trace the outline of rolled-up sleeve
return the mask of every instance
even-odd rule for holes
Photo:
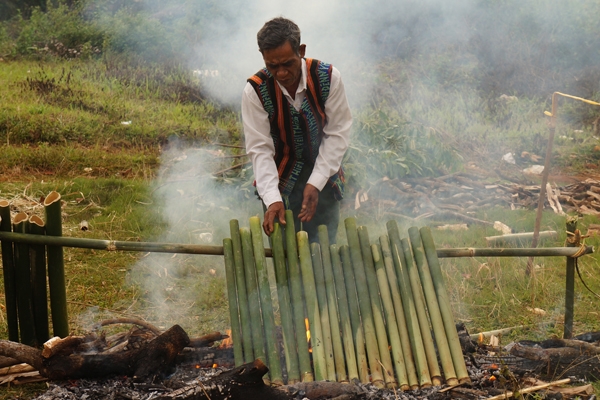
[[[330,177],[339,171],[344,155],[348,147],[350,131],[352,124],[352,117],[341,76],[338,70],[332,66],[332,76],[330,93],[325,104],[325,112],[327,120],[324,130],[324,136],[321,142],[318,156],[308,183],[316,187],[317,189],[322,190]]]

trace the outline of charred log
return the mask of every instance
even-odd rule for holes
[[[512,355],[520,358],[518,365],[511,369],[516,373],[523,372],[536,373],[545,378],[555,379],[570,376],[592,380],[600,380],[600,348],[589,343],[578,340],[555,339],[538,342],[522,342],[515,345],[510,351]]]
[[[42,376],[54,380],[85,378],[97,378],[117,374],[138,377],[146,377],[159,372],[165,372],[172,366],[176,356],[183,348],[189,344],[189,337],[180,326],[176,325],[160,335],[155,339],[145,344],[138,349],[117,353],[93,354],[67,354],[60,352],[48,358],[44,358],[41,351],[32,347],[21,344],[3,340],[0,341],[0,355],[13,358],[21,362],[29,364],[38,370]]]

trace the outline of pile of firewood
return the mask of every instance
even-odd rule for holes
[[[388,216],[414,220],[436,217],[454,217],[468,223],[490,223],[472,217],[477,211],[495,206],[505,207],[509,209],[534,209],[538,204],[541,186],[528,181],[516,181],[504,176],[500,179],[492,179],[488,176],[479,175],[471,172],[460,172],[436,178],[420,178],[384,179],[377,181],[367,190],[358,191],[354,198],[354,209],[363,207]],[[582,214],[600,214],[600,181],[589,179],[564,186],[547,184],[546,189],[545,207],[551,208],[557,213],[572,212]]]

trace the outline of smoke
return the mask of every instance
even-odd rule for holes
[[[562,87],[589,92],[572,94],[586,96],[600,87],[600,80],[592,81],[593,85],[575,84],[582,75],[575,76],[577,69],[598,64],[599,35],[585,36],[594,25],[600,3],[581,0],[576,3],[588,10],[589,19],[581,19],[584,14],[567,2],[516,1],[490,2],[479,0],[364,1],[344,0],[291,2],[282,0],[170,1],[147,0],[134,2],[140,7],[146,7],[153,19],[160,22],[162,32],[175,33],[186,47],[179,50],[190,69],[200,71],[201,83],[213,97],[235,108],[239,107],[242,90],[248,77],[264,66],[256,41],[256,33],[266,21],[279,15],[295,20],[302,32],[302,42],[307,45],[306,56],[331,63],[340,70],[353,111],[374,103],[392,103],[400,115],[380,130],[391,136],[390,125],[400,129],[409,117],[432,132],[449,132],[467,139],[485,131],[491,144],[496,131],[520,129],[521,121],[511,121],[513,111],[494,102],[503,94],[543,98],[531,113],[542,116],[544,96]],[[161,175],[154,192],[167,232],[159,241],[220,245],[223,238],[228,236],[228,221],[235,218],[244,226],[250,215],[262,214],[261,203],[255,199],[251,185],[230,190],[211,175],[224,149],[185,148],[175,145],[163,155]],[[134,268],[133,279],[144,284],[147,306],[156,311],[157,320],[168,321],[190,311],[199,316],[198,303],[207,309],[223,288],[216,287],[215,278],[223,275],[222,259],[215,257],[157,255],[149,254]],[[529,122],[529,135],[545,135],[545,123],[540,117],[533,123]],[[502,139],[495,148],[503,155],[507,150]],[[581,29],[573,29],[571,22],[576,15]],[[251,169],[246,166],[244,173],[247,181],[251,182]],[[364,180],[374,182],[380,177],[369,177]],[[366,160],[358,168],[373,164]],[[393,60],[383,67],[381,60]],[[521,150],[542,152],[525,147]]]

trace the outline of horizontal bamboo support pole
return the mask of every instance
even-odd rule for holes
[[[529,257],[527,256],[538,257],[565,256],[567,257],[578,256],[594,253],[594,246],[586,246],[582,249],[578,248],[559,247],[537,248],[458,248],[436,249],[438,258],[469,257]]]
[[[52,237],[0,231],[0,241],[57,246],[113,251],[130,251],[213,255],[224,255],[222,246],[151,242],[136,242],[67,237]],[[559,247],[537,248],[454,248],[436,249],[438,258],[471,257],[539,257],[562,256],[570,257],[576,255],[584,255],[594,253],[594,246],[585,246],[582,251],[578,248]],[[265,257],[273,257],[271,248],[265,248]]]

